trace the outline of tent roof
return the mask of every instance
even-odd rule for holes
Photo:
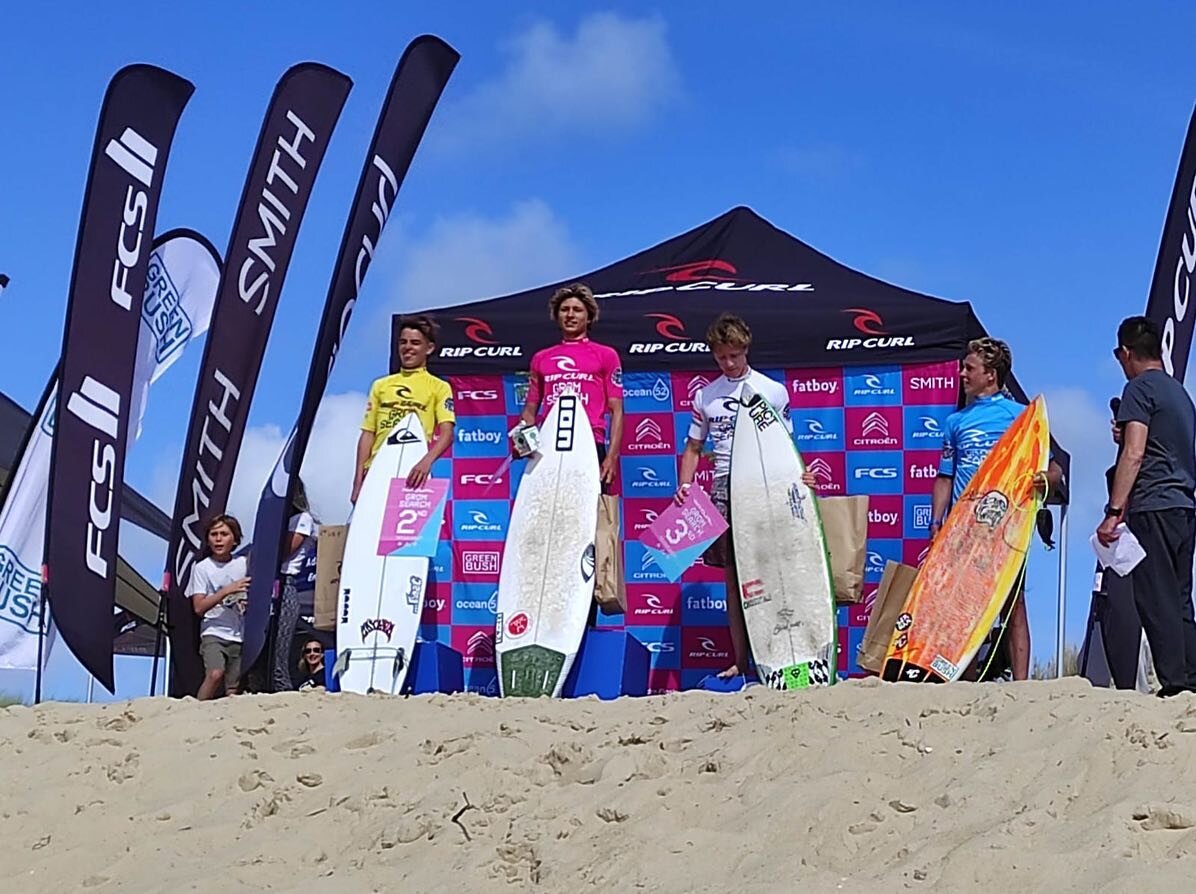
[[[116,594],[116,604],[151,625],[157,621],[159,592],[123,559],[119,559]],[[0,486],[5,481],[21,447],[27,430],[32,421],[31,415],[9,397],[0,392]],[[154,504],[131,488],[125,488],[122,518],[165,540],[169,538],[169,518]]]
[[[599,299],[602,314],[595,335],[620,351],[626,370],[692,369],[696,358],[689,355],[705,352],[704,333],[709,322],[722,311],[732,309],[747,319],[753,328],[752,363],[761,368],[931,362],[959,358],[969,338],[983,333],[969,303],[943,300],[895,286],[848,268],[769,223],[749,208],[738,207],[694,229],[600,269],[531,290],[437,311],[442,330],[437,369],[452,375],[514,372],[526,368],[531,352],[556,341],[559,335],[547,312],[548,299],[559,286],[578,279],[588,284]]]
[[[752,364],[761,369],[929,363],[960,359],[969,340],[986,334],[970,303],[944,300],[892,285],[843,265],[741,206],[678,236],[599,269],[527,291],[435,310],[441,332],[435,370],[442,375],[506,374],[526,371],[534,351],[558,341],[559,333],[546,308],[557,287],[579,280],[592,287],[601,307],[595,337],[619,350],[625,371],[691,370],[709,363],[704,337],[706,326],[721,312],[732,309],[753,327]],[[1055,456],[1067,472],[1070,457],[1055,444]],[[1025,403],[1025,392],[1014,379],[1010,390]],[[392,342],[391,370],[399,368],[394,338]]]

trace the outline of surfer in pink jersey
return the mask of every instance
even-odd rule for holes
[[[575,393],[580,395],[594,434],[604,497],[611,495],[610,485],[616,474],[623,427],[623,397],[621,361],[616,350],[592,340],[588,334],[599,316],[599,308],[591,289],[582,283],[575,283],[556,290],[549,302],[550,315],[559,327],[562,339],[559,344],[539,351],[532,357],[528,395],[521,414],[521,422],[528,425],[543,421],[562,393]],[[607,596],[622,592],[622,581],[610,578],[619,576],[617,503],[611,497],[609,511],[597,511],[596,559],[599,575],[595,590],[597,601],[607,604]]]
[[[714,480],[710,494],[711,500],[722,516],[730,523],[729,487],[730,457],[739,398],[745,384],[768,401],[782,418],[787,429],[792,432],[786,387],[753,369],[747,364],[752,332],[744,320],[725,312],[707,330],[707,343],[723,375],[694,393],[692,405],[692,418],[685,449],[680,459],[679,484],[674,500],[681,505],[688,496],[707,437],[713,440]],[[726,679],[742,675],[748,666],[749,646],[736,573],[732,536],[729,528],[707,550],[702,558],[707,566],[725,568],[727,613],[735,663],[718,674],[719,678]],[[802,479],[810,487],[814,486],[814,477],[807,472]]]
[[[600,477],[604,486],[609,485],[615,475],[623,422],[621,362],[617,350],[589,339],[589,329],[598,320],[599,310],[591,290],[583,284],[576,283],[556,291],[549,302],[550,314],[561,330],[562,340],[559,344],[539,351],[532,357],[528,395],[521,416],[521,421],[526,424],[541,423],[561,393],[580,393],[595,438],[600,460]],[[608,412],[610,416],[609,446],[606,419]]]
[[[949,416],[944,427],[942,458],[933,489],[930,534],[932,539],[937,535],[951,506],[958,501],[968,483],[993,448],[1024,408],[1004,391],[1013,361],[1006,342],[986,337],[969,342],[967,354],[961,364],[960,379],[967,402],[965,407]],[[1030,659],[1030,635],[1024,597],[1024,579],[1010,595],[1002,611],[1007,613],[1007,641],[1014,680],[1028,680]],[[1046,474],[1037,473],[1035,481],[1044,494],[1057,487],[1062,479],[1062,468],[1052,458]],[[964,675],[964,679],[975,679],[978,669],[975,663]]]

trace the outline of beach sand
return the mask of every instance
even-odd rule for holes
[[[1092,689],[1081,681],[993,685],[887,685],[869,679],[802,694],[753,689],[729,696],[695,692],[623,701],[502,701],[472,696],[397,698],[302,693],[200,702],[146,699],[103,706],[60,704],[0,710],[3,872],[10,891],[423,891],[428,890],[797,891],[1107,891],[1186,890],[1196,876],[1196,697],[1168,700]]]

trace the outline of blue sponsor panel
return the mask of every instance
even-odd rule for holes
[[[849,407],[888,406],[898,406],[902,405],[903,384],[900,366],[879,366],[870,368],[848,368],[844,375],[845,405]]]
[[[847,488],[849,494],[901,494],[903,490],[903,481],[902,468],[904,459],[901,451],[850,451],[846,454],[847,468]]]
[[[450,502],[453,498],[453,476],[452,459],[447,457],[442,457],[434,462],[431,469],[431,477],[440,480],[444,480],[448,482],[447,498]]]
[[[847,632],[848,633],[846,646],[847,650],[847,674],[852,675],[860,674],[864,670],[857,664],[857,658],[867,628],[859,627],[850,627]]]
[[[508,499],[498,500],[461,500],[454,503],[453,512],[453,522],[454,536],[462,540],[496,541],[505,539],[506,531],[509,525],[511,504]]]
[[[681,623],[686,626],[718,626],[727,624],[726,588],[725,584],[706,583],[689,583],[682,586],[680,606],[681,610]]]
[[[887,561],[901,562],[902,557],[903,541],[899,539],[870,539],[867,543],[864,577],[864,583],[879,583],[883,574],[884,568]],[[843,627],[848,623],[846,613],[840,623]],[[848,607],[844,606],[841,611],[847,611]]]
[[[651,551],[638,541],[625,541],[623,545],[624,551],[624,577],[627,582],[633,584],[668,583],[667,577],[657,563]]]
[[[680,671],[680,687],[683,691],[688,690],[697,689],[703,680],[718,673],[710,669],[688,669]]]
[[[439,540],[436,551],[430,561],[429,570],[428,584],[441,583],[447,583],[451,581],[453,564],[452,541],[448,540]]]
[[[497,609],[498,595],[497,583],[454,583],[452,587],[452,596],[451,617],[453,626],[494,626]]]
[[[836,623],[837,627],[842,628],[847,626],[849,622],[849,606],[843,605],[838,605],[836,608]]]
[[[620,459],[622,488],[623,496],[637,498],[666,497],[674,494],[677,487],[677,461],[674,455],[658,456],[623,457]]]
[[[530,377],[526,374],[502,376],[502,384],[505,400],[505,407],[507,415],[519,415],[522,411],[527,398],[530,385]]]
[[[457,419],[455,428],[453,452],[456,457],[504,457],[509,451],[507,436],[507,416],[464,416]]]
[[[952,407],[938,405],[936,406],[907,406],[903,408],[904,446],[906,450],[940,450],[947,417],[952,413]]]
[[[509,500],[513,501],[517,493],[519,484],[526,470],[528,463],[526,460],[512,462],[508,469],[503,473],[508,482]],[[497,494],[499,497],[503,494]]]
[[[793,440],[801,453],[840,451],[845,450],[845,417],[843,408],[800,408],[792,411]]]
[[[933,519],[932,504],[930,495],[905,495],[904,500],[903,525],[903,537],[909,540],[919,540],[928,537],[928,528]]]
[[[654,670],[676,670],[680,668],[681,645],[681,626],[673,625],[661,627],[628,627],[627,632],[631,634],[648,649],[650,656],[650,667]]]
[[[499,693],[497,670],[492,667],[480,667],[475,666],[465,668],[464,674],[466,691],[471,693],[493,697],[497,697]]]
[[[632,413],[672,412],[672,385],[668,374],[644,372],[625,373],[623,384],[624,411]]]

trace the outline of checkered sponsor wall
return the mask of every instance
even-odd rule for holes
[[[937,467],[943,422],[957,402],[957,362],[926,365],[761,371],[788,386],[796,444],[827,495],[870,495],[868,545],[863,604],[839,608],[839,676],[858,675],[855,656],[886,559],[917,564],[924,555],[932,486]],[[696,564],[675,585],[667,582],[637,540],[644,529],[667,504],[677,487],[678,457],[689,427],[691,395],[718,373],[707,371],[691,373],[628,373],[625,377],[625,426],[616,491],[622,496],[623,543],[628,603],[626,615],[598,614],[599,627],[627,630],[650,649],[652,664],[650,689],[660,691],[689,688],[732,661],[722,570]],[[475,692],[497,694],[493,633],[499,571],[510,510],[524,464],[518,461],[498,478],[497,472],[508,452],[507,432],[515,426],[526,392],[525,376],[452,376],[458,420],[454,445],[433,471],[451,481],[449,502],[423,614],[422,638],[449,643],[464,656],[467,688]],[[703,460],[696,483],[709,488],[714,472]]]

